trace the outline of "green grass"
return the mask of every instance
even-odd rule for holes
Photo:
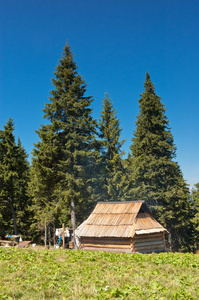
[[[1,247],[0,252],[0,299],[105,299],[155,299],[159,300],[164,299],[199,299],[199,256],[192,254],[171,253],[153,254],[121,254],[97,252],[76,251],[64,250],[25,249],[7,248]]]

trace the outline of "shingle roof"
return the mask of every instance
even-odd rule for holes
[[[83,222],[76,230],[76,235],[80,237],[82,236],[89,237],[122,237],[126,238],[133,237],[135,234],[151,232],[161,232],[167,230],[154,219],[144,201],[133,201],[131,202],[98,202],[98,203],[93,211],[86,221]],[[142,211],[139,213],[140,209]]]

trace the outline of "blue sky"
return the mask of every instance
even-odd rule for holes
[[[138,0],[83,0],[16,0],[0,0],[0,130],[10,117],[14,119],[16,137],[20,137],[22,144],[30,156],[34,144],[38,139],[36,131],[44,121],[42,118],[44,105],[48,100],[49,93],[52,88],[51,79],[56,66],[61,56],[65,44],[68,40],[74,54],[74,59],[79,67],[79,72],[88,83],[87,94],[93,96],[94,100],[92,105],[94,118],[98,118],[100,113],[102,100],[104,93],[108,92],[117,111],[117,115],[121,122],[122,132],[122,138],[127,139],[123,149],[128,153],[135,126],[136,117],[139,111],[138,106],[139,95],[143,92],[143,86],[147,70],[156,88],[156,92],[161,98],[166,108],[166,112],[177,149],[177,159],[185,179],[192,186],[199,181],[199,117],[199,71],[199,2],[195,0],[188,1],[180,0]]]

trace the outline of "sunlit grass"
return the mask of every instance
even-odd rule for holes
[[[142,254],[121,254],[97,252],[76,251],[64,250],[25,249],[7,248],[0,248],[0,299],[105,299],[199,299],[199,256],[192,254],[168,253],[144,255]]]

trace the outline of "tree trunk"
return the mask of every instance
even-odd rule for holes
[[[75,236],[76,223],[75,208],[74,198],[72,196],[71,201],[71,222],[73,235],[74,249],[77,249],[76,241]]]
[[[48,228],[48,238],[49,248],[51,245],[51,227],[49,223]]]
[[[16,218],[16,214],[12,203],[11,205],[11,211],[13,218],[14,230],[14,234],[17,235],[18,235],[17,223]]]
[[[171,233],[169,233],[168,236],[168,242],[170,251],[172,251],[172,244]]]
[[[53,225],[53,242],[54,246],[56,242],[55,238],[56,238],[55,234],[56,230],[54,222]]]
[[[45,223],[45,230],[44,243],[46,247],[47,244],[47,229],[46,220]]]

